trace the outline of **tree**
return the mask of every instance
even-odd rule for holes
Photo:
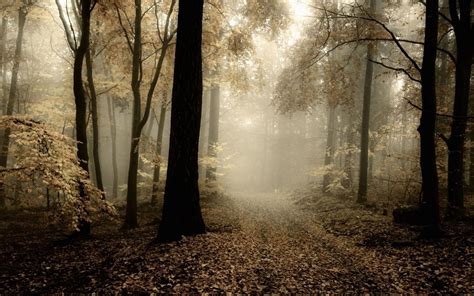
[[[158,51],[154,49],[154,55],[159,54],[158,60],[155,62],[150,83],[146,97],[146,101],[144,111],[142,116],[142,100],[141,89],[143,74],[143,64],[147,58],[143,56],[142,23],[143,19],[142,4],[142,0],[135,0],[135,16],[133,28],[127,29],[122,19],[122,12],[117,3],[115,6],[122,30],[123,30],[129,49],[132,55],[132,70],[131,87],[133,94],[132,129],[132,135],[130,151],[129,167],[127,185],[127,200],[126,215],[123,228],[128,229],[138,227],[137,214],[137,189],[139,154],[139,145],[142,131],[150,115],[152,99],[158,82],[167,52],[172,43],[175,33],[171,28],[171,17],[177,0],[172,0],[167,13],[163,35],[161,32],[157,5],[156,1],[154,2],[156,21],[161,47]]]
[[[474,47],[473,43],[474,35],[474,27],[471,21],[471,1],[465,1],[449,0],[449,8],[452,25],[456,39],[456,59],[455,82],[455,89],[451,128],[451,133],[449,139],[445,139],[449,150],[448,159],[448,216],[455,217],[462,213],[464,209],[464,162],[466,131],[469,102],[471,74],[472,68],[472,60]]]
[[[165,242],[179,240],[182,235],[193,235],[205,232],[205,225],[201,214],[198,180],[198,155],[202,99],[202,54],[201,50],[202,36],[203,0],[179,1],[178,27],[172,97],[170,147],[162,219],[158,231],[158,241]]]
[[[14,104],[16,103],[18,91],[18,77],[22,55],[23,38],[27,15],[30,8],[36,0],[23,0],[22,3],[18,9],[18,27],[15,51],[11,76],[11,81],[5,115],[12,115],[13,113]],[[7,168],[10,138],[10,130],[8,127],[4,133],[2,142],[1,140],[0,151],[0,167]],[[0,186],[0,207],[5,207],[5,194],[3,186]],[[3,26],[6,28],[6,22]],[[6,35],[6,32],[2,33]]]
[[[365,203],[367,200],[368,167],[369,165],[369,133],[370,113],[372,93],[373,69],[374,44],[370,42],[367,46],[367,57],[365,75],[364,83],[362,116],[361,135],[361,143],[360,147],[361,151],[360,155],[359,186],[357,200],[358,203]],[[370,13],[373,14],[376,10],[376,0],[370,0]]]
[[[156,141],[156,145],[155,152],[158,159],[154,165],[153,178],[152,193],[151,202],[154,206],[156,204],[158,197],[159,188],[160,176],[162,157],[162,146],[164,129],[165,121],[167,110],[167,105],[165,102],[167,96],[165,91],[162,104],[160,110],[158,129]]]
[[[7,70],[6,72],[7,64],[7,54],[6,45],[7,41],[8,23],[8,19],[6,15],[2,16],[2,21],[0,29],[0,67],[2,78],[2,88],[3,94],[1,100],[2,114],[6,114],[7,106],[7,100],[8,98],[7,93],[6,76]]]
[[[89,50],[90,36],[90,21],[92,12],[95,6],[96,2],[92,0],[83,0],[80,2],[81,16],[81,32],[79,44],[75,52],[73,74],[73,88],[75,100],[75,118],[77,149],[77,155],[82,169],[88,173],[89,171],[88,165],[89,157],[87,147],[87,124],[86,120],[87,108],[86,96],[83,84],[83,79],[82,74],[84,59]],[[90,222],[85,219],[81,219],[78,226],[79,234],[83,236],[87,236],[90,235]],[[85,200],[88,198],[83,182],[79,182],[80,192],[80,197]]]
[[[76,230],[78,226],[77,221],[90,221],[91,217],[88,213],[95,212],[116,216],[116,210],[112,205],[101,198],[101,192],[90,182],[88,174],[83,168],[80,161],[77,157],[74,140],[57,131],[53,126],[34,120],[28,117],[10,116],[1,116],[0,121],[0,128],[9,128],[12,132],[12,158],[15,162],[15,166],[8,168],[0,168],[0,183],[3,187],[8,183],[13,183],[15,187],[19,189],[17,193],[28,204],[41,197],[36,194],[32,194],[33,188],[46,186],[46,191],[56,190],[61,199],[56,201],[55,214],[52,220],[64,228]],[[88,198],[84,199],[80,191],[86,191]],[[27,186],[17,186],[21,184]]]
[[[97,95],[94,81],[93,72],[93,60],[91,54],[91,50],[89,49],[85,56],[87,77],[88,85],[91,110],[93,139],[92,138],[93,149],[92,147],[93,158],[93,162],[95,170],[95,175],[97,187],[102,191],[104,191],[104,187],[102,179],[102,172],[100,159],[99,154],[99,123],[98,106]]]
[[[427,235],[431,236],[439,234],[440,230],[439,203],[438,180],[436,161],[436,145],[435,132],[437,108],[436,95],[436,79],[435,77],[436,71],[437,39],[438,33],[438,0],[426,0],[425,33],[423,49],[423,60],[421,70],[421,90],[422,102],[420,124],[418,128],[420,136],[420,163],[422,178],[422,193],[421,210],[427,226]]]
[[[92,162],[87,165],[93,164],[93,170],[97,186],[102,192],[104,189],[102,178],[102,173],[99,155],[99,137],[97,95],[94,81],[93,68],[93,58],[92,49],[90,43],[90,31],[89,34],[89,45],[84,57],[86,68],[87,86],[88,92],[83,91],[90,100],[90,110],[92,122],[92,133],[93,133],[91,146],[92,156]],[[80,15],[79,13],[82,3],[77,0],[72,0],[71,5],[74,16],[73,20],[69,15],[70,13],[67,6],[68,2],[66,0],[66,8],[64,8],[60,0],[56,0],[56,4],[58,9],[60,18],[64,28],[67,41],[70,48],[74,59],[78,53],[79,47],[77,34],[82,37],[82,31],[83,27],[81,22],[83,22],[82,17],[82,10]]]
[[[208,146],[208,157],[213,158],[217,158],[217,148],[219,137],[219,128],[220,94],[220,86],[217,84],[212,84],[210,92],[210,98],[209,109],[210,107],[209,116],[209,123]],[[206,173],[206,181],[211,182],[216,181],[217,168],[213,164],[207,166]]]

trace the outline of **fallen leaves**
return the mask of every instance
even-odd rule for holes
[[[51,242],[60,238],[57,233],[45,231],[36,225],[33,212],[30,219],[23,219],[20,223],[11,216],[0,221],[0,294],[37,293],[121,293],[125,294],[148,293],[248,293],[252,294],[329,292],[338,293],[392,292],[397,293],[468,293],[474,290],[472,274],[473,250],[472,233],[461,236],[452,236],[435,243],[415,240],[410,229],[394,228],[387,218],[330,197],[322,197],[313,204],[307,203],[303,209],[284,195],[237,195],[233,198],[204,197],[203,213],[212,231],[195,237],[188,237],[179,242],[167,244],[152,244],[156,234],[156,226],[141,220],[141,225],[149,225],[133,231],[117,232],[119,225],[105,224],[94,229],[95,238],[70,245],[59,245]],[[393,242],[399,242],[400,246],[394,249]]]

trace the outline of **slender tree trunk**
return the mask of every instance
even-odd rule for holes
[[[88,163],[89,159],[87,147],[87,120],[86,116],[87,112],[87,105],[85,91],[83,85],[83,81],[82,74],[84,58],[89,49],[91,7],[91,0],[82,0],[81,17],[81,37],[80,44],[75,53],[73,76],[73,87],[75,99],[76,112],[75,117],[77,148],[77,154],[81,167],[84,171],[89,172],[88,167]],[[84,219],[79,221],[79,234],[86,236],[90,235],[90,223]],[[79,187],[81,200],[87,200],[87,193],[82,182],[80,182]]]
[[[209,88],[203,89],[202,110],[200,133],[199,159],[206,157],[207,159],[208,151],[208,143],[209,145],[208,136],[209,124],[210,102],[210,97],[211,93]],[[206,182],[206,177],[207,165],[199,161],[199,172],[200,182],[203,177]]]
[[[160,175],[162,156],[162,145],[164,128],[166,115],[166,105],[162,105],[160,112],[158,131],[156,142],[156,155],[159,159],[157,163],[156,163],[154,167],[153,182],[152,194],[151,203],[152,205],[156,205],[158,197],[159,189]]]
[[[6,16],[2,16],[2,22],[0,30],[0,68],[2,76],[2,89],[3,93],[2,100],[2,114],[6,114],[7,105],[8,97],[8,91],[6,74],[7,64],[7,54],[6,47],[7,37],[7,33],[8,21]]]
[[[110,121],[111,140],[112,158],[112,174],[113,172],[112,196],[117,199],[118,195],[118,176],[117,155],[117,151],[116,128],[115,104],[110,96],[107,99],[108,109],[108,113]]]
[[[208,157],[215,159],[217,156],[217,149],[219,133],[219,124],[220,102],[220,86],[216,84],[211,86],[210,105],[209,122],[208,145]],[[217,169],[215,165],[211,165],[207,167],[206,174],[206,181],[211,182],[216,181],[216,177]]]
[[[172,0],[168,11],[161,51],[148,91],[146,99],[146,103],[142,118],[141,109],[141,96],[140,89],[142,78],[142,16],[141,0],[135,0],[135,14],[134,35],[132,65],[132,79],[131,84],[133,95],[132,139],[131,144],[127,188],[127,201],[126,214],[124,228],[134,228],[138,226],[137,219],[137,185],[138,173],[139,151],[139,144],[142,131],[148,119],[151,108],[151,104],[156,86],[160,77],[162,67],[168,48],[173,37],[173,33],[169,32],[170,19],[176,0]]]
[[[464,210],[464,154],[469,100],[472,58],[473,50],[474,30],[471,23],[471,1],[460,1],[450,0],[450,8],[454,31],[456,38],[456,51],[457,57],[456,61],[455,82],[455,89],[453,115],[451,126],[451,135],[447,142],[449,151],[448,162],[448,216],[455,217],[462,214]],[[459,16],[457,10],[457,3],[459,3]]]
[[[137,217],[137,189],[139,153],[139,144],[141,133],[139,129],[141,114],[140,72],[141,58],[142,55],[141,22],[142,9],[141,8],[141,0],[135,0],[135,11],[134,42],[132,63],[132,77],[131,84],[133,95],[132,128],[132,135],[130,151],[128,176],[127,185],[127,199],[126,214],[124,228],[135,228],[138,226]]]
[[[203,0],[185,0],[179,2],[178,27],[176,49],[172,100],[171,123],[170,145],[167,176],[165,191],[162,221],[158,230],[158,241],[165,242],[179,240],[182,235],[193,235],[205,232],[205,225],[201,213],[198,180],[198,155],[202,100],[202,54],[201,50],[202,36]]]
[[[420,164],[422,176],[422,195],[421,208],[425,222],[428,225],[427,234],[431,236],[439,234],[440,228],[438,181],[438,177],[436,163],[436,148],[435,135],[437,104],[436,103],[436,80],[435,76],[436,70],[436,60],[438,28],[438,0],[426,0],[426,19],[423,62],[421,72],[422,113],[418,129],[420,136]]]
[[[349,121],[347,126],[346,135],[346,141],[348,150],[345,156],[344,163],[344,171],[346,175],[346,177],[343,181],[343,186],[347,189],[352,189],[353,179],[353,168],[354,164],[353,159],[353,154],[352,149],[354,145],[354,131],[352,127],[353,118],[353,114],[349,110],[350,114],[348,116]]]
[[[335,137],[335,127],[336,119],[335,110],[336,110],[335,106],[329,106],[329,113],[327,123],[327,129],[328,131],[326,145],[325,159],[324,164],[326,168],[333,164],[334,159],[335,145],[334,141]],[[324,175],[323,180],[323,191],[326,192],[328,191],[331,180],[330,174],[329,172]]]
[[[372,183],[373,179],[374,165],[375,142],[374,141],[370,141],[369,139],[369,161],[368,168],[367,181],[368,183]]]
[[[373,72],[373,64],[371,61],[374,55],[374,44],[370,43],[367,47],[367,57],[364,83],[363,106],[361,132],[361,144],[359,176],[359,182],[357,202],[362,204],[367,201],[368,166],[369,164],[369,136],[370,114],[372,92]],[[376,0],[370,0],[370,10],[372,14],[376,11]]]
[[[24,29],[27,15],[26,10],[21,7],[18,11],[18,32],[16,42],[15,54],[14,58],[12,71],[11,78],[10,90],[5,115],[12,115],[15,102],[17,99],[17,92],[18,76],[21,58],[22,58],[22,52]],[[11,130],[7,128],[4,132],[3,139],[0,149],[0,167],[7,167],[9,149],[10,137]],[[6,204],[5,199],[5,194],[3,184],[0,188],[0,208],[5,207]]]
[[[100,149],[99,144],[99,129],[98,106],[97,97],[93,75],[93,64],[91,55],[90,50],[88,50],[85,57],[86,61],[86,70],[87,74],[88,86],[90,91],[92,126],[93,137],[92,140],[92,147],[93,159],[95,171],[95,176],[97,183],[97,187],[104,193],[104,189],[101,168],[100,158],[99,153]]]

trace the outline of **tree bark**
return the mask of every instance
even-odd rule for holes
[[[202,99],[202,54],[201,50],[202,36],[203,0],[180,0],[179,5],[178,26],[172,100],[170,145],[167,176],[165,191],[162,221],[158,230],[158,241],[165,242],[179,240],[182,235],[193,235],[205,232],[205,226],[202,216],[199,199],[198,174],[198,155]]]
[[[162,145],[164,128],[166,115],[166,105],[162,105],[161,107],[159,121],[158,132],[156,140],[156,156],[158,156],[159,160],[154,167],[153,182],[151,202],[152,205],[156,205],[158,197],[159,190],[160,174],[161,167]]]
[[[464,208],[464,156],[469,98],[471,73],[474,33],[471,22],[471,1],[462,1],[450,0],[449,3],[454,32],[456,37],[456,60],[455,83],[455,90],[453,112],[450,137],[447,142],[449,152],[448,159],[448,216],[453,217],[463,214]],[[458,11],[457,3],[459,3],[459,16]]]
[[[220,86],[216,84],[211,86],[210,105],[209,122],[208,145],[208,157],[215,159],[217,156],[217,149],[219,134],[219,124],[220,102]],[[216,181],[216,177],[217,169],[215,165],[211,165],[207,167],[206,174],[206,181],[211,182]]]
[[[436,148],[435,135],[437,104],[436,99],[436,59],[437,47],[438,25],[438,0],[426,0],[426,12],[423,62],[421,72],[421,81],[422,87],[421,91],[422,101],[422,112],[418,129],[420,136],[420,163],[422,178],[422,192],[421,209],[424,220],[428,227],[426,232],[430,237],[438,234],[440,230],[438,179],[436,160]]]
[[[102,176],[100,159],[99,152],[99,131],[98,106],[97,97],[93,75],[93,63],[91,55],[90,50],[88,50],[85,57],[86,61],[86,67],[88,86],[90,92],[91,108],[92,130],[93,134],[92,143],[92,147],[93,159],[95,171],[95,175],[98,189],[99,189],[104,193],[104,189]]]
[[[26,21],[27,12],[24,7],[20,7],[18,13],[18,31],[17,35],[15,53],[11,77],[11,81],[10,88],[6,110],[5,115],[12,115],[15,102],[17,99],[17,92],[18,76],[20,63],[22,56],[22,52],[24,29]],[[10,134],[11,132],[9,128],[4,131],[3,140],[0,149],[0,167],[7,167],[8,157],[9,152]],[[4,189],[3,184],[0,187],[0,208],[6,206]]]

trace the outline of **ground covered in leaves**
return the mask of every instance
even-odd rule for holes
[[[42,227],[38,212],[0,213],[0,294],[72,292],[118,292],[122,293],[175,292],[298,293],[325,292],[470,293],[474,293],[474,231],[472,219],[447,225],[445,237],[437,241],[418,240],[417,229],[394,226],[390,217],[376,210],[356,206],[351,202],[328,196],[320,196],[307,191],[292,195],[278,194],[234,194],[230,197],[218,196],[204,196],[203,211],[209,230],[207,234],[183,239],[179,242],[168,244],[153,244],[156,233],[156,213],[145,208],[140,214],[142,228],[126,232],[118,232],[119,224],[105,223],[94,228],[94,238],[70,244],[61,243],[62,236],[56,231]]]

